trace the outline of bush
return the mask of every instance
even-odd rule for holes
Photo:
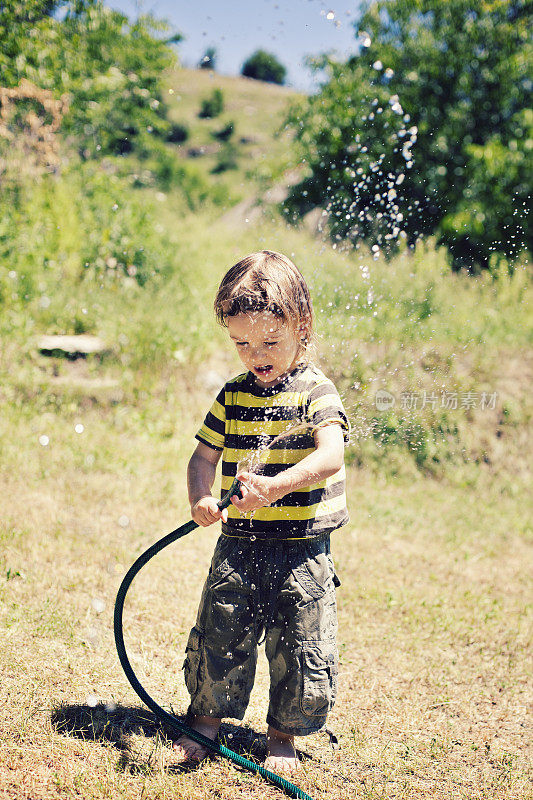
[[[266,82],[270,82],[282,85],[285,81],[286,69],[278,60],[275,55],[269,53],[263,50],[258,50],[247,59],[242,68],[241,73],[243,76]]]
[[[216,66],[216,49],[212,47],[208,47],[205,52],[205,53],[198,63],[198,68],[202,69],[206,69],[215,70]]]
[[[529,203],[533,118],[527,101],[533,55],[525,0],[472,2],[468,0],[381,0],[368,5],[359,22],[359,51],[344,63],[327,56],[314,60],[314,67],[325,70],[327,78],[319,93],[306,98],[290,115],[289,124],[301,146],[298,159],[307,163],[309,172],[303,183],[292,190],[288,207],[296,216],[316,205],[328,210],[331,234],[338,240],[364,241],[391,254],[404,236],[410,244],[433,233],[450,250],[455,268],[465,267],[473,272],[488,267],[495,251],[512,260],[524,246],[533,249],[533,230],[525,212]]]
[[[212,170],[212,174],[219,174],[226,171],[236,169],[238,165],[237,157],[238,153],[238,149],[232,141],[226,141],[223,145],[221,149],[216,163]]]
[[[188,139],[189,135],[189,130],[187,126],[179,123],[171,123],[169,130],[166,136],[166,141],[170,143],[177,144],[184,143]]]
[[[201,118],[212,118],[220,115],[224,107],[224,98],[222,90],[220,88],[216,88],[208,98],[203,99],[198,116]]]
[[[168,260],[162,255],[166,247],[160,236],[152,233],[154,211],[145,198],[132,192],[130,181],[111,174],[92,162],[73,167],[60,176],[47,175],[29,185],[17,187],[16,195],[7,196],[0,207],[0,259],[27,282],[37,281],[39,276],[53,269],[55,281],[76,282],[89,276],[100,281],[121,281],[127,278],[142,286],[161,272]],[[31,294],[20,298],[31,299]]]
[[[139,138],[165,138],[169,129],[162,79],[163,72],[176,63],[176,58],[168,43],[181,37],[161,38],[160,34],[168,30],[165,24],[145,15],[131,22],[126,15],[106,7],[101,0],[81,0],[63,3],[49,2],[44,10],[42,0],[30,0],[24,5],[10,0],[0,14],[0,84],[9,87],[17,86],[25,79],[57,96],[64,95],[70,100],[69,109],[63,120],[63,130],[73,137],[81,155],[85,158],[98,157],[107,154],[124,154],[136,149]],[[55,19],[51,14],[58,5],[64,5],[66,13],[62,20]],[[25,5],[34,8],[34,15],[18,10]]]
[[[227,122],[229,123],[217,131],[213,131],[211,134],[215,139],[219,141],[224,142],[228,141],[234,133],[235,127],[233,122]]]

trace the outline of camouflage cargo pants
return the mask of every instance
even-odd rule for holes
[[[243,719],[254,680],[258,645],[263,634],[270,671],[270,690],[267,722],[281,732],[300,736],[316,732],[324,726],[327,714],[334,704],[337,690],[338,658],[336,643],[337,624],[335,588],[339,583],[330,553],[329,537],[291,542],[260,542],[221,535],[217,543],[202,595],[196,623],[189,635],[184,666],[185,682],[191,697],[190,714]]]

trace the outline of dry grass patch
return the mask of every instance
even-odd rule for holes
[[[215,390],[200,391],[194,374],[169,370],[150,383],[147,370],[120,382],[121,400],[112,391],[85,395],[74,379],[92,374],[78,367],[71,386],[50,391],[51,376],[32,363],[14,363],[17,379],[5,385],[0,430],[2,445],[0,549],[0,797],[21,800],[57,798],[172,800],[281,797],[279,789],[216,758],[189,772],[174,765],[167,733],[142,706],[124,678],[115,651],[112,630],[113,603],[123,574],[136,557],[151,543],[187,519],[185,471],[199,417]],[[515,355],[501,369],[502,390],[520,409],[504,428],[509,457],[491,465],[435,480],[404,464],[398,476],[349,467],[350,524],[334,535],[333,550],[342,584],[339,593],[341,671],[340,694],[330,721],[341,748],[332,752],[325,734],[297,740],[304,760],[297,782],[315,800],[525,800],[531,796],[528,652],[530,648],[531,499],[527,469],[513,470],[510,456],[528,439],[524,374]],[[181,672],[186,637],[193,620],[218,530],[196,530],[151,562],[135,581],[125,608],[126,646],[139,677],[152,696],[179,715],[189,703]],[[262,655],[248,713],[242,724],[226,723],[221,731],[229,747],[262,761],[269,675]],[[224,355],[224,363],[204,363],[204,370],[233,368]]]
[[[527,704],[531,699],[526,673],[528,640],[528,561],[527,492],[519,486],[514,497],[501,493],[497,481],[480,482],[478,493],[429,480],[382,482],[362,471],[350,471],[351,523],[334,537],[334,552],[343,586],[339,589],[341,668],[341,692],[330,721],[342,747],[333,753],[324,734],[297,741],[306,756],[298,783],[314,798],[426,798],[524,800],[529,796]],[[186,454],[169,439],[149,442],[139,426],[113,432],[113,412],[105,418],[86,416],[86,430],[92,430],[93,445],[122,451],[123,466],[88,470],[73,454],[73,444],[56,429],[54,454],[42,447],[29,459],[28,429],[20,422],[21,453],[12,457],[20,469],[3,473],[1,674],[2,690],[0,789],[9,798],[214,798],[279,798],[279,790],[217,758],[186,772],[173,765],[167,734],[140,705],[121,672],[112,637],[112,605],[123,571],[148,544],[187,518],[183,476]],[[186,710],[187,698],[180,671],[186,634],[193,621],[201,587],[217,532],[212,529],[195,532],[154,560],[136,580],[126,606],[126,643],[136,670],[150,693],[180,714]],[[223,726],[227,745],[262,760],[268,685],[266,665],[262,657],[250,707],[243,724]],[[182,434],[188,442],[193,425],[184,418]]]

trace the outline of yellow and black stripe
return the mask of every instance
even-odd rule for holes
[[[339,423],[343,427],[345,443],[349,442],[350,426],[335,385],[315,365],[299,365],[284,380],[273,387],[265,388],[258,386],[252,373],[244,373],[227,382],[219,393],[196,436],[199,441],[222,452],[222,473],[221,496],[228,490],[239,466],[244,463],[255,463],[254,470],[272,477],[299,461],[315,449],[312,429],[330,422]],[[229,536],[286,539],[301,539],[325,534],[348,522],[345,491],[345,471],[344,466],[336,474],[301,490],[291,492],[273,504],[242,516],[233,506],[229,507],[228,523],[222,523],[222,532]],[[302,432],[289,435],[268,447],[276,437],[289,432],[294,426],[303,424],[310,426]]]

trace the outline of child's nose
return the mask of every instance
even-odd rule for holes
[[[252,357],[253,360],[260,359],[261,357],[264,353],[266,349],[263,345],[259,345],[251,349],[251,353]]]

